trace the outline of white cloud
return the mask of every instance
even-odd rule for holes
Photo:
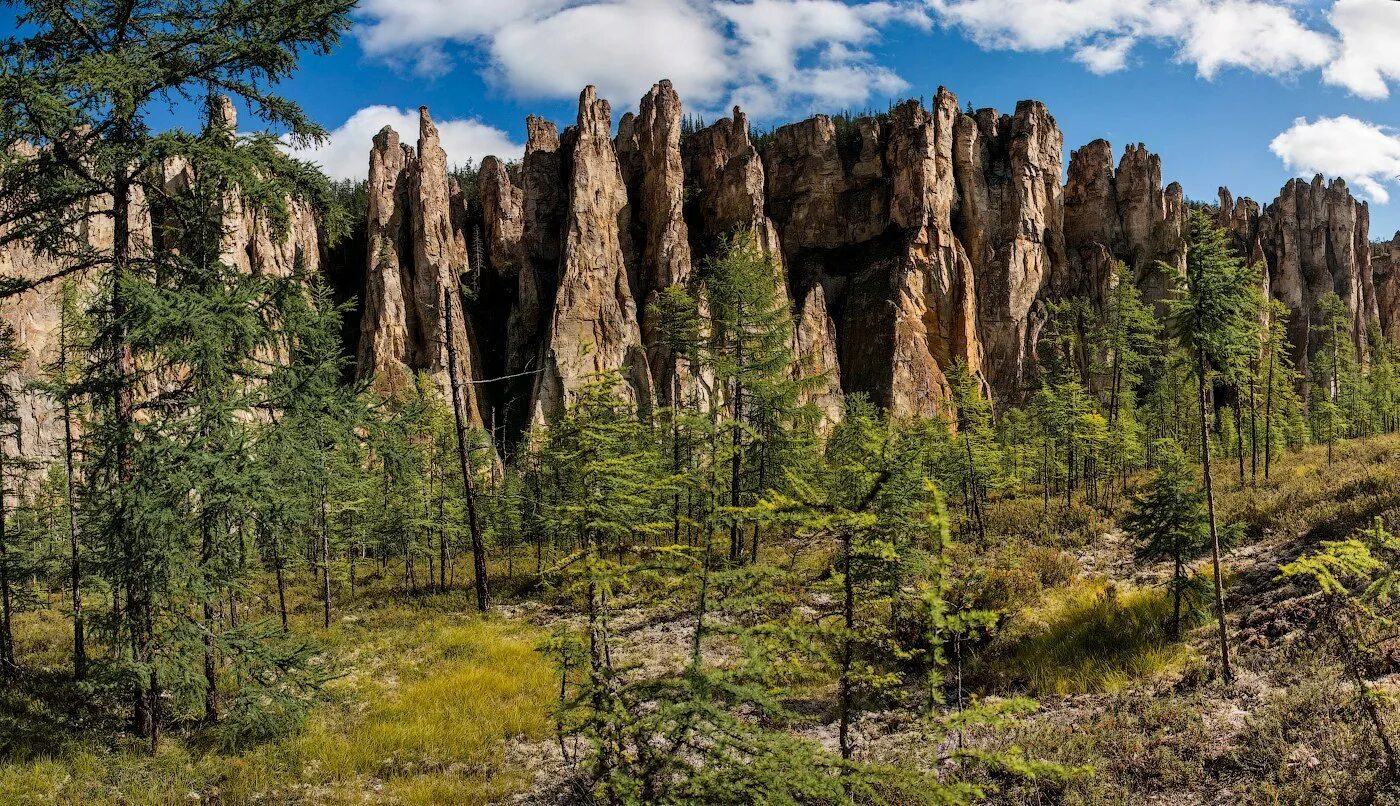
[[[330,133],[328,141],[321,146],[292,151],[296,156],[319,164],[328,175],[336,179],[357,179],[366,177],[371,139],[385,126],[393,126],[405,143],[416,144],[420,117],[417,112],[388,106],[378,105],[362,108]],[[442,146],[451,164],[463,164],[469,159],[477,163],[486,156],[494,155],[506,160],[518,157],[523,153],[523,146],[512,142],[505,132],[475,120],[461,119],[457,120],[435,120]]]
[[[1338,0],[1330,11],[1329,20],[1341,36],[1340,57],[1325,68],[1324,78],[1328,83],[1344,87],[1359,96],[1370,99],[1385,99],[1389,94],[1387,80],[1400,80],[1400,3],[1371,0]]]
[[[681,96],[700,99],[713,98],[721,91],[731,67],[726,56],[726,43],[709,18],[682,0],[622,0],[575,6],[541,18],[520,19],[500,29],[490,38],[489,49],[493,63],[493,79],[523,97],[574,97],[585,84],[595,84],[603,97],[630,105],[659,78],[671,78]]]
[[[1330,60],[1335,46],[1331,37],[1307,26],[1290,3],[1273,0],[926,0],[938,20],[960,30],[984,47],[1031,51],[1073,49],[1075,59],[1097,74],[1124,69],[1133,44],[1150,39],[1174,48],[1177,60],[1193,65],[1202,77],[1211,78],[1226,66],[1277,75],[1319,68]]]
[[[1383,204],[1389,201],[1389,192],[1385,185],[1395,181],[1400,172],[1400,134],[1397,130],[1344,115],[1339,117],[1321,118],[1311,122],[1301,117],[1296,119],[1291,127],[1274,138],[1269,148],[1281,158],[1289,169],[1303,175],[1322,174],[1342,177],[1372,201]]]
[[[1092,72],[1098,75],[1103,75],[1119,71],[1126,67],[1128,53],[1136,42],[1132,36],[1121,36],[1079,46],[1074,55],[1074,59],[1084,65]]]
[[[618,106],[630,106],[657,78],[670,78],[690,106],[710,113],[738,100],[757,118],[818,108],[859,107],[908,89],[907,83],[873,53],[887,32],[896,26],[925,30],[935,23],[960,32],[987,49],[1062,51],[1096,75],[1117,72],[1134,63],[1133,49],[1145,41],[1165,48],[1207,80],[1231,69],[1283,77],[1310,72],[1363,98],[1386,98],[1390,82],[1400,80],[1400,3],[1387,0],[361,0],[356,34],[367,55],[430,77],[449,73],[460,53],[469,52],[489,82],[516,97],[565,99],[590,82]]]
[[[452,69],[451,46],[471,48],[486,56],[486,80],[516,96],[530,98],[573,98],[586,83],[598,86],[600,94],[620,106],[631,106],[656,80],[668,77],[691,106],[709,112],[741,99],[756,117],[810,107],[858,107],[908,87],[894,71],[874,63],[868,49],[888,26],[903,25],[926,29],[931,22],[919,0],[534,0],[364,0],[357,36],[367,55],[433,76]]]
[[[1288,6],[1250,0],[1225,0],[1221,2],[1202,2],[1193,13],[1181,39],[1179,57],[1184,61],[1194,64],[1202,77],[1211,78],[1223,67],[1236,67],[1272,75],[1281,75],[1320,67],[1331,60],[1334,46],[1332,39],[1305,26]]]

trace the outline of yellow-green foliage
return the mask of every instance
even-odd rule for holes
[[[1047,593],[1038,606],[1025,608],[1013,615],[980,664],[980,676],[1001,686],[1021,686],[1038,696],[1121,690],[1130,683],[1138,684],[1180,668],[1189,653],[1183,644],[1172,642],[1166,633],[1173,602],[1161,588],[1121,589],[1102,579],[1090,579]]]
[[[1400,469],[1395,460],[1400,448],[1400,435],[1389,435],[1361,441],[1354,440],[1337,443],[1333,465],[1327,466],[1325,447],[1313,446],[1298,453],[1279,456],[1268,483],[1263,481],[1261,468],[1258,486],[1238,489],[1233,475],[1226,474],[1218,483],[1222,522],[1242,522],[1254,537],[1266,531],[1313,532],[1316,537],[1340,539],[1356,529],[1367,527],[1375,516],[1400,505]]]
[[[320,638],[341,658],[346,674],[327,688],[329,702],[316,709],[303,733],[232,756],[201,753],[172,736],[154,758],[129,741],[80,743],[52,757],[0,766],[0,804],[94,803],[165,804],[215,801],[222,804],[263,803],[360,803],[370,792],[378,802],[476,804],[506,797],[529,786],[522,772],[510,769],[504,753],[511,739],[541,740],[548,736],[555,680],[548,662],[533,649],[539,638],[533,630],[515,624],[472,617],[466,597],[428,597],[415,603],[356,608]]]

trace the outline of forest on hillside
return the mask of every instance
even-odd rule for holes
[[[349,25],[351,0],[23,3],[32,32],[0,50],[0,139],[17,145],[0,157],[0,245],[23,243],[57,267],[47,275],[0,277],[3,299],[62,288],[57,359],[20,383],[27,348],[9,323],[0,329],[0,803],[744,803],[809,804],[1394,802],[1398,797],[1396,591],[1400,583],[1400,351],[1374,324],[1361,334],[1338,294],[1323,296],[1303,370],[1294,364],[1285,308],[1201,205],[1191,211],[1184,267],[1162,304],[1147,303],[1121,263],[1104,304],[1069,296],[1050,305],[1036,347],[1035,385],[1021,400],[993,400],[977,368],[953,361],[938,417],[895,417],[859,394],[828,402],[794,341],[794,311],[773,256],[747,231],[647,304],[671,387],[668,406],[642,405],[615,369],[592,373],[563,409],[510,443],[469,418],[453,320],[471,309],[470,282],[439,287],[447,383],[425,373],[389,390],[353,381],[343,333],[354,306],[301,256],[285,275],[239,269],[226,246],[232,209],[285,233],[303,204],[322,222],[330,252],[364,213],[363,193],[288,155],[279,136],[234,131],[219,99],[233,94],[294,139],[325,134],[297,105],[273,92],[304,54],[332,49]],[[43,395],[61,415],[62,454],[53,462],[25,453],[21,396]],[[200,131],[154,130],[152,111],[178,101],[209,111]]]

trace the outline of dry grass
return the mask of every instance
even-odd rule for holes
[[[314,711],[302,733],[234,755],[203,752],[173,736],[154,757],[124,738],[84,740],[29,761],[0,765],[0,803],[8,804],[341,803],[488,803],[529,787],[526,771],[511,768],[504,751],[510,739],[539,740],[548,735],[554,679],[549,663],[533,650],[539,636],[529,627],[471,616],[466,595],[452,595],[391,603],[370,593],[339,619],[330,631],[318,635],[338,656],[346,674],[327,687],[327,702]],[[37,614],[19,631],[31,649],[43,644],[64,645],[49,620]]]
[[[980,662],[978,677],[1002,689],[1023,688],[1037,697],[1115,691],[1146,683],[1181,669],[1190,654],[1186,645],[1167,637],[1172,605],[1170,598],[1160,589],[1120,589],[1104,579],[1090,579],[1047,593],[1039,604],[1016,613]]]

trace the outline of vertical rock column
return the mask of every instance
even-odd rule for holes
[[[630,218],[627,193],[611,139],[611,110],[607,101],[599,99],[591,85],[581,95],[568,187],[568,205],[559,285],[545,347],[543,364],[534,395],[535,420],[540,421],[562,410],[570,397],[582,388],[590,374],[607,370],[618,370],[624,375],[623,394],[645,410],[652,402],[651,382],[642,342],[636,304],[625,256],[630,249],[624,245]]]
[[[1024,392],[1043,316],[1033,310],[1055,266],[1065,265],[1063,189],[1060,184],[1063,139],[1054,119],[1040,102],[1022,101],[1013,115],[998,116],[994,110],[984,109],[974,115],[956,115],[953,158],[962,203],[958,231],[977,278],[977,308],[986,377],[998,399],[1015,399]]]
[[[409,242],[410,213],[408,195],[410,173],[416,162],[413,150],[400,142],[398,133],[387,126],[376,135],[371,153],[367,183],[368,231],[367,271],[363,303],[364,309],[357,367],[359,377],[372,379],[373,386],[383,394],[406,385],[413,356],[410,346],[410,332],[417,329],[416,315],[407,303],[406,294],[413,284],[412,250]]]
[[[671,405],[674,387],[693,387],[694,380],[687,377],[673,377],[673,370],[685,375],[685,367],[673,367],[674,361],[669,351],[660,345],[659,324],[648,320],[646,309],[665,288],[688,282],[693,271],[688,229],[684,217],[685,174],[680,141],[682,117],[682,103],[668,80],[654,85],[641,101],[639,112],[633,123],[637,152],[639,175],[638,209],[633,210],[642,238],[638,271],[642,329],[658,402]]]

